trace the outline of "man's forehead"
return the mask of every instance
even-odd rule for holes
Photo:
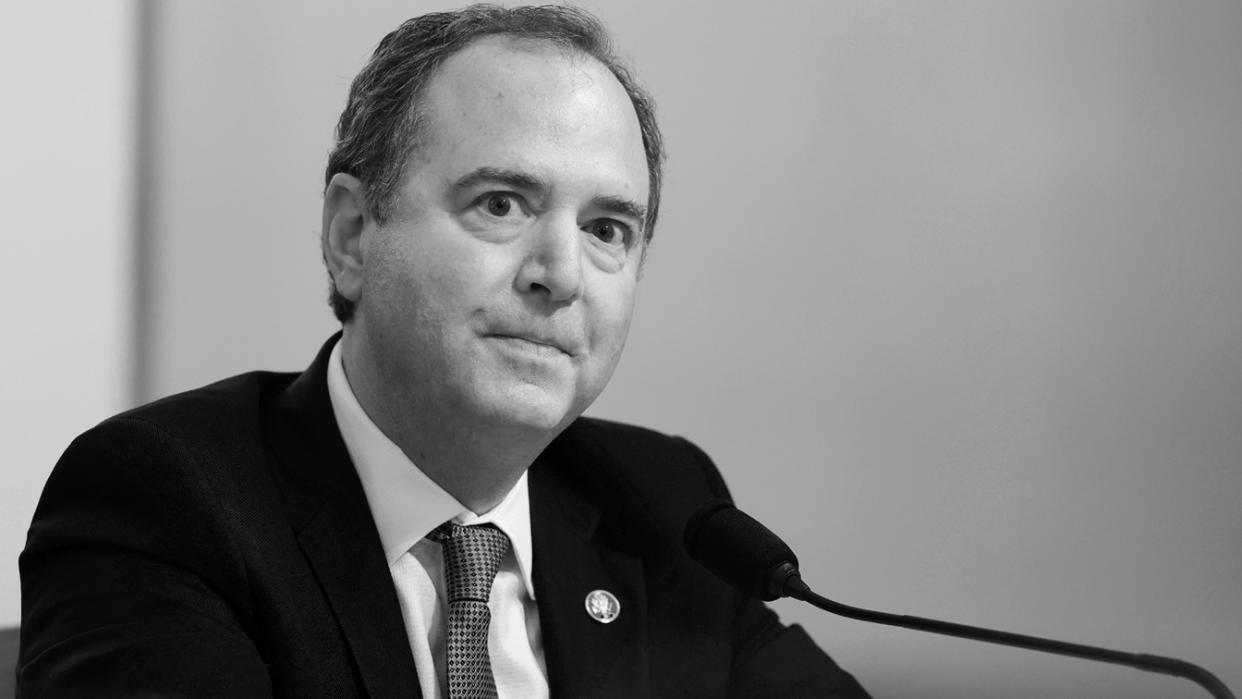
[[[549,42],[516,41],[508,37],[485,37],[456,53],[441,66],[419,99],[419,146],[413,154],[415,167],[446,158],[461,166],[455,177],[481,166],[516,167],[561,152],[578,163],[584,158],[594,158],[627,180],[639,179],[626,195],[646,201],[647,167],[640,125],[629,95],[607,66],[590,56],[567,50]]]
[[[547,40],[501,35],[493,35],[477,39],[445,59],[430,79],[422,97],[423,102],[443,100],[447,97],[468,95],[473,91],[490,91],[498,97],[510,86],[521,84],[556,82],[569,89],[588,87],[596,83],[618,94],[625,94],[625,89],[607,67],[597,59],[576,49]]]

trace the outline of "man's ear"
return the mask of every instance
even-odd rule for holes
[[[338,172],[330,180],[325,191],[323,206],[322,250],[325,263],[338,293],[356,304],[361,296],[365,258],[364,232],[371,220],[366,204],[362,183],[356,177]]]

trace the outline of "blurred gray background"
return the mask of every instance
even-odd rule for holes
[[[741,505],[789,541],[815,589],[845,603],[1193,660],[1242,691],[1242,2],[1227,1],[675,2],[592,0],[583,5],[600,14],[656,99],[670,154],[663,208],[625,360],[592,413],[690,437],[715,457]],[[0,21],[5,239],[2,435],[0,625],[19,621],[16,559],[43,480],[70,438],[113,411],[251,368],[302,369],[333,329],[318,247],[322,169],[349,82],[383,34],[409,16],[452,5],[418,2],[109,2],[5,3]],[[854,622],[781,602],[782,618],[800,623],[878,697],[1201,697],[1194,685],[1158,675]]]

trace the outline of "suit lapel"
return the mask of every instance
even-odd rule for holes
[[[608,459],[606,454],[575,448],[558,448],[555,443],[531,469],[531,510],[534,553],[534,578],[550,689],[553,697],[640,697],[649,694],[649,681],[646,595],[643,562],[638,555],[609,545],[598,531],[602,512],[599,498],[590,497],[566,475],[570,470],[608,468],[598,460]],[[611,592],[621,604],[617,618],[608,624],[597,621],[586,610],[586,596],[595,589]]]
[[[350,496],[329,498],[319,512],[298,535],[299,541],[319,580],[349,644],[368,692],[373,697],[422,697],[401,612],[388,566],[379,551],[378,537],[365,502],[355,504]],[[359,509],[368,519],[359,519]],[[362,544],[374,540],[375,547]]]
[[[370,697],[422,697],[397,597],[370,509],[336,424],[326,386],[326,365],[335,337],[326,344],[309,369],[276,399],[269,426],[270,446],[279,464],[286,501],[298,540],[339,623]]]

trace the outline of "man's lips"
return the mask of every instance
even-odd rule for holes
[[[484,336],[496,339],[530,344],[550,348],[566,355],[573,356],[578,353],[579,344],[552,336],[521,332],[490,332]]]

